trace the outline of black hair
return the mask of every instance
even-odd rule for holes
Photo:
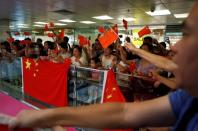
[[[96,63],[94,64],[99,64],[100,63],[100,59],[98,57],[94,57],[90,59]]]
[[[113,48],[113,44],[111,44],[111,45],[106,48],[109,48],[112,52]]]
[[[50,50],[54,50],[56,47],[54,42],[48,41],[47,40],[48,47]]]
[[[23,39],[29,41],[30,41],[32,40],[28,37],[28,38]]]
[[[60,45],[60,47],[66,50],[68,50],[68,46],[66,42],[62,42],[58,45]]]
[[[76,49],[81,53],[82,53],[82,48],[78,45],[74,45],[73,48],[73,50]]]
[[[161,45],[165,48],[166,48],[166,43],[164,42],[160,42]]]
[[[41,38],[37,38],[37,42],[42,43],[42,39]]]
[[[21,50],[22,48],[20,45],[20,41],[19,40],[15,40],[13,43],[13,46],[15,46],[17,50]]]
[[[69,37],[65,36],[63,39],[64,42],[68,43],[69,41]]]
[[[149,43],[146,43],[146,42],[142,44],[140,48],[142,48],[142,46],[147,46],[150,52],[154,51],[153,50],[153,46]]]
[[[6,48],[4,49],[8,52],[11,52],[11,48],[9,42],[5,41],[0,44]]]
[[[125,39],[129,44],[131,41],[130,37],[127,36]]]
[[[148,40],[150,44],[151,42],[152,44],[153,38],[149,36],[148,36],[146,37],[144,37],[143,41]]]

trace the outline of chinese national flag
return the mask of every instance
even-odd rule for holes
[[[118,25],[116,23],[112,28],[115,32],[117,35],[118,33]]]
[[[109,70],[107,76],[105,88],[103,96],[103,103],[112,102],[126,102],[126,101],[117,83],[114,72],[111,70]],[[103,131],[133,131],[133,129],[103,129]]]
[[[55,37],[55,34],[53,33],[48,33],[48,37],[52,37],[51,38]]]
[[[105,28],[102,26],[101,25],[98,29],[99,33],[104,33],[105,32]]]
[[[89,40],[85,37],[81,35],[78,35],[78,37],[79,43],[81,47],[85,45],[89,44]]]
[[[106,84],[103,96],[103,103],[110,102],[125,102],[125,99],[117,83],[114,72],[111,70],[109,70],[107,75]]]
[[[145,27],[141,29],[138,33],[138,34],[140,38],[145,35],[150,34],[151,34],[151,31],[148,26],[145,26]]]
[[[26,36],[29,36],[30,34],[30,32],[24,32],[25,37]]]
[[[63,28],[58,36],[59,38],[63,39],[64,37],[64,30]]]
[[[99,40],[101,44],[104,49],[108,47],[110,45],[119,38],[118,37],[118,36],[112,28],[111,28],[99,37]]]
[[[128,27],[128,22],[127,21],[123,19],[123,26],[127,31]]]
[[[49,25],[49,27],[54,28],[54,26],[55,26],[53,22],[50,22]]]
[[[48,104],[60,107],[68,105],[67,94],[67,77],[71,61],[69,60],[71,59],[66,59],[64,63],[55,63],[48,61],[44,61],[40,60],[36,61],[32,59],[28,58],[22,58],[23,64],[23,78],[24,92],[28,95]]]
[[[14,38],[7,38],[7,40],[9,43],[13,43],[14,42]]]
[[[44,31],[49,31],[49,28],[47,24],[46,24],[44,29],[46,30]]]

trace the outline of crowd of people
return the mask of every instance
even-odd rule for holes
[[[149,37],[145,37],[143,44],[140,49],[133,46],[128,38],[126,39],[126,43],[124,47],[120,46],[118,41],[103,51],[97,38],[90,50],[88,48],[84,49],[78,46],[71,47],[72,51],[68,50],[64,50],[73,56],[73,63],[82,66],[88,66],[89,62],[94,67],[96,66],[105,69],[109,68],[123,72],[132,63],[133,67],[130,72],[131,73],[141,74],[141,76],[150,76],[150,69],[154,70],[161,69],[161,73],[165,74],[170,78],[175,74],[176,83],[164,77],[160,76],[153,70],[152,76],[158,77],[156,85],[162,82],[172,88],[178,87],[177,90],[169,94],[159,98],[141,102],[123,103],[108,103],[77,107],[66,107],[50,109],[21,111],[16,117],[10,118],[4,115],[0,115],[0,118],[8,121],[9,128],[13,130],[19,127],[30,127],[34,128],[45,127],[65,126],[84,127],[102,129],[124,129],[149,126],[150,127],[170,127],[171,125],[173,131],[198,131],[198,92],[197,88],[198,84],[197,80],[198,74],[197,68],[198,66],[197,52],[198,46],[197,47],[198,37],[198,3],[196,2],[184,23],[183,28],[183,36],[181,40],[177,42],[177,44],[172,47],[172,51],[167,51],[159,44],[160,46],[156,45],[156,41]],[[9,60],[12,53],[9,45],[5,42],[0,44],[2,50],[1,55]],[[59,60],[56,48],[53,48],[46,52],[49,60],[56,62]],[[35,44],[29,43],[31,44],[24,48],[24,55],[28,55],[29,52],[35,52],[30,49]],[[50,44],[46,47],[51,48]],[[99,64],[94,64],[95,62]]]
[[[136,93],[141,92],[140,98],[136,98],[141,100],[144,93],[149,94],[150,91],[149,86],[156,87],[155,91],[155,95],[161,96],[167,94],[170,90],[174,90],[176,87],[174,80],[174,76],[171,72],[172,68],[174,69],[174,66],[171,60],[175,53],[172,51],[166,49],[166,42],[159,42],[155,39],[149,36],[145,37],[142,45],[139,49],[134,46],[129,36],[125,37],[125,43],[123,47],[119,38],[113,43],[105,49],[103,49],[99,40],[98,41],[99,34],[98,36],[93,44],[88,44],[83,46],[75,45],[70,46],[68,36],[63,38],[65,39],[54,42],[50,41],[46,41],[43,43],[42,39],[38,38],[34,43],[30,38],[26,38],[22,41],[16,40],[14,42],[10,43],[7,41],[1,43],[0,46],[1,50],[0,55],[0,60],[8,60],[8,62],[12,62],[15,57],[27,57],[32,58],[37,60],[39,59],[52,62],[59,63],[63,63],[66,58],[71,59],[72,64],[76,66],[87,67],[97,69],[107,70],[111,69],[117,73],[118,79],[126,81],[130,81],[133,86],[133,90],[128,93],[131,97],[126,99],[129,101],[134,101],[134,96],[132,94]],[[98,79],[99,75],[97,72],[93,72],[91,77],[96,80]],[[135,77],[133,79],[119,74],[129,74]]]

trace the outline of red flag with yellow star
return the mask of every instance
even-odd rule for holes
[[[104,49],[111,45],[112,43],[113,45],[113,42],[117,40],[119,37],[117,33],[116,35],[116,32],[111,28],[99,37],[99,40],[101,44]]]
[[[35,98],[41,101],[51,105],[57,106],[59,107],[68,105],[67,94],[67,77],[71,61],[68,59],[63,63],[55,63],[48,61],[36,60],[38,61],[28,58],[22,58],[23,64],[23,82],[24,90],[25,94],[26,94]]]
[[[117,83],[114,72],[111,70],[109,70],[107,76],[106,83],[103,96],[103,103],[112,102],[126,102],[125,98],[122,93]],[[103,129],[103,131],[133,131],[133,129]]]
[[[125,102],[125,99],[117,83],[114,72],[111,70],[109,70],[107,75],[106,84],[103,96],[103,103],[110,102]]]

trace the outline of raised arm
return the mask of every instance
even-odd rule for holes
[[[145,59],[156,66],[167,71],[173,72],[177,67],[177,64],[176,64],[172,61],[162,56],[156,55],[143,50],[135,47],[134,45],[130,44],[129,45],[128,43],[124,45],[134,53],[138,55],[144,59]]]
[[[11,121],[10,125],[12,129],[16,127],[52,127],[58,125],[62,125],[78,127],[99,128],[99,129],[104,128],[128,128],[148,126],[169,126],[173,124],[175,119],[169,102],[168,95],[160,98],[148,101],[136,103],[114,103],[100,104],[88,106],[84,106],[75,108],[71,107],[61,108],[49,109],[37,111],[36,110],[26,111],[21,112],[13,121]]]

